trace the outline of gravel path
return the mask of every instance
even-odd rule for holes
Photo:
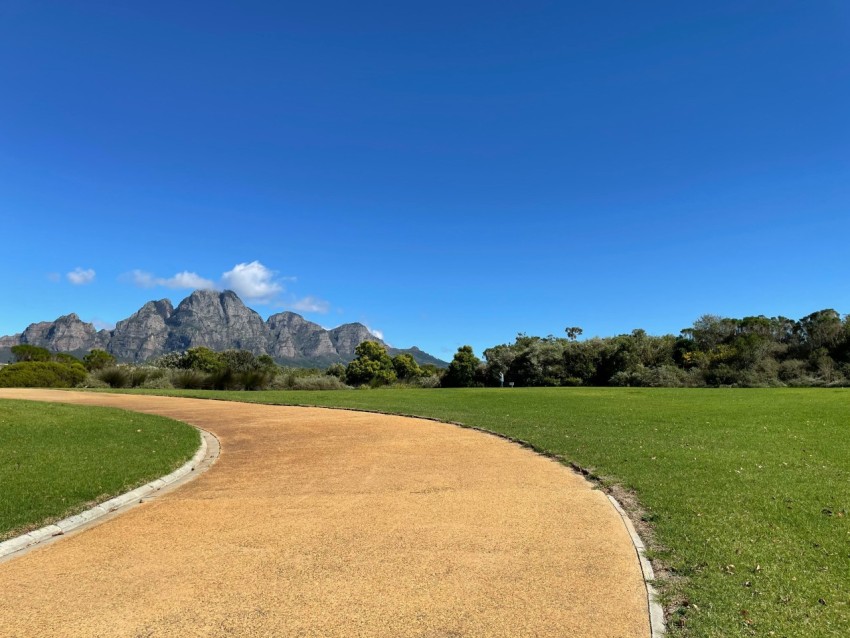
[[[436,638],[485,637],[649,637],[646,594],[637,557],[620,517],[603,494],[564,466],[496,437],[432,421],[334,410],[270,406],[175,398],[34,390],[1,390],[0,398],[21,398],[118,407],[175,418],[214,432],[221,442],[221,457],[210,470],[173,492],[109,520],[0,565],[0,637],[120,636],[137,638],[158,636],[405,637]]]

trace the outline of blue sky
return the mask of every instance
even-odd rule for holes
[[[585,336],[618,334],[640,326],[652,333],[676,333],[702,314],[802,316],[824,307],[850,313],[850,5],[839,0],[794,2],[445,2],[46,2],[0,1],[0,213],[3,232],[0,335],[73,311],[101,325],[125,318],[149,299],[181,299],[197,286],[232,287],[263,316],[291,308],[325,326],[362,321],[398,347],[417,345],[445,359],[467,342],[477,350],[512,340],[518,332],[561,335],[568,324],[584,327]]]

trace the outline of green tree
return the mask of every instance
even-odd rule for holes
[[[53,357],[50,351],[44,348],[27,344],[22,344],[11,347],[11,352],[17,362],[51,361]]]
[[[209,373],[218,373],[223,371],[226,366],[219,354],[206,347],[195,347],[188,350],[183,360],[184,367],[191,369]]]
[[[83,357],[83,364],[88,371],[99,370],[115,364],[116,360],[112,354],[100,349],[93,349]]]
[[[571,327],[567,327],[565,330],[567,337],[570,341],[576,341],[578,337],[583,333],[583,329],[577,326],[573,326]]]
[[[340,363],[332,363],[326,371],[326,375],[330,376],[334,376],[342,381],[344,381],[346,377],[346,366]]]
[[[271,356],[267,354],[262,354],[256,358],[256,364],[258,368],[270,371],[276,372],[278,368],[277,364]]]
[[[446,387],[471,387],[475,385],[476,376],[481,365],[481,361],[475,356],[471,346],[466,345],[459,348],[442,379],[441,384]]]
[[[229,370],[233,373],[239,373],[257,370],[260,366],[254,354],[249,351],[243,350],[230,349],[215,354],[223,367]]]
[[[398,379],[406,380],[413,379],[422,376],[422,371],[420,367],[413,357],[407,353],[401,353],[392,358],[392,363]]]
[[[384,347],[376,342],[372,341],[364,341],[355,348],[356,358],[346,367],[346,382],[351,385],[361,385],[365,384],[378,385],[386,385],[397,381],[397,376],[392,361]]]

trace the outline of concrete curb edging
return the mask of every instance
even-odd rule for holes
[[[662,638],[666,632],[663,609],[658,600],[658,596],[652,582],[655,578],[653,569],[645,554],[646,549],[642,540],[636,531],[632,522],[618,501],[612,495],[606,495],[619,514],[635,548],[639,560],[647,595],[647,601],[650,624],[651,638]]]
[[[129,508],[155,496],[163,489],[190,480],[210,467],[218,457],[220,448],[217,438],[211,433],[196,427],[201,436],[201,445],[190,460],[176,470],[135,489],[108,500],[80,513],[0,543],[0,561],[10,556],[88,525],[116,511]]]

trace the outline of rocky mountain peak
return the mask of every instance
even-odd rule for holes
[[[371,334],[365,325],[358,323],[345,324],[329,331],[297,314],[289,311],[273,314],[265,322],[258,313],[247,307],[233,291],[196,290],[174,307],[169,299],[149,301],[131,316],[118,322],[114,330],[97,332],[92,324],[84,322],[73,312],[54,321],[31,324],[22,334],[0,338],[0,347],[8,358],[8,349],[23,342],[52,350],[80,354],[95,348],[107,349],[120,361],[143,362],[173,351],[182,351],[192,347],[204,346],[214,350],[241,349],[258,354],[268,354],[281,362],[297,365],[325,365],[332,362],[352,360],[356,346],[364,340],[382,341]],[[439,361],[416,349],[411,351],[433,361]]]
[[[365,340],[374,341],[386,346],[381,339],[372,334],[366,326],[360,323],[349,323],[340,326],[329,331],[331,340],[339,353],[354,357],[356,347]]]

